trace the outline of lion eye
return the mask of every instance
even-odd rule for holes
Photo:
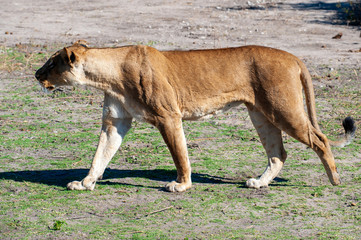
[[[55,67],[55,63],[52,61],[50,62],[48,67],[50,68],[48,69],[51,69]]]

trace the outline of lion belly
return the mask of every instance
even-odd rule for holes
[[[235,101],[233,102],[229,102],[223,105],[216,107],[205,105],[207,106],[198,106],[191,110],[187,109],[182,112],[183,120],[196,120],[207,119],[218,114],[223,113],[234,107],[238,106],[244,102],[242,101]]]

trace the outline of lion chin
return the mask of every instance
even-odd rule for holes
[[[345,136],[339,141],[330,141],[322,132],[317,122],[315,98],[311,76],[304,63],[294,55],[277,49],[259,46],[246,46],[234,48],[182,51],[160,51],[148,46],[127,46],[115,48],[90,48],[85,41],[78,41],[73,45],[59,50],[35,74],[44,92],[53,92],[58,86],[71,85],[82,85],[94,87],[105,92],[101,133],[99,143],[88,175],[81,181],[70,182],[66,187],[71,190],[93,190],[97,181],[101,178],[108,164],[118,150],[134,119],[152,124],[159,130],[169,149],[177,170],[177,179],[165,185],[166,190],[173,192],[183,192],[192,187],[191,174],[191,167],[188,155],[186,140],[182,124],[183,120],[196,120],[225,111],[240,104],[245,104],[252,122],[257,131],[267,155],[268,164],[261,177],[248,179],[246,186],[253,188],[267,187],[282,169],[287,157],[283,144],[282,131],[311,148],[319,157],[332,184],[337,185],[341,183],[330,145],[343,146],[349,144],[354,136],[356,128],[351,116],[344,120]],[[304,102],[307,108],[305,112]]]
[[[52,91],[48,89],[40,83],[38,83],[40,87],[42,92],[48,94],[52,92]]]

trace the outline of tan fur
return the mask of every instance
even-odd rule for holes
[[[123,138],[129,129],[133,118],[150,123],[158,128],[171,153],[177,169],[177,180],[166,185],[166,189],[173,192],[185,191],[191,187],[191,169],[181,120],[195,120],[214,115],[242,103],[246,104],[253,123],[256,128],[269,159],[269,164],[262,176],[257,179],[247,180],[247,186],[257,188],[267,186],[279,173],[287,157],[282,143],[281,130],[285,132],[313,149],[321,159],[331,183],[335,185],[340,184],[340,180],[328,140],[320,130],[316,119],[314,95],[311,78],[304,64],[296,57],[284,51],[258,46],[247,46],[238,48],[186,51],[167,51],[161,52],[148,46],[129,46],[118,48],[88,48],[86,42],[79,41],[72,46],[63,49],[54,54],[42,68],[37,71],[36,77],[44,88],[50,90],[63,85],[87,85],[103,90],[105,95],[102,130],[98,147],[88,176],[80,182],[75,181],[68,184],[68,189],[82,190],[86,189],[93,190],[97,179],[101,178],[107,165],[120,146]],[[308,115],[304,112],[302,88],[305,92]]]

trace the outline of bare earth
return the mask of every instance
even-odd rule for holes
[[[336,13],[338,1],[279,1],[231,1],[227,0],[170,1],[159,0],[143,1],[75,1],[64,4],[64,1],[41,1],[18,0],[16,1],[3,1],[0,10],[1,17],[0,24],[0,43],[7,45],[22,43],[46,44],[55,43],[69,44],[79,39],[84,39],[96,46],[110,46],[139,43],[151,45],[161,50],[168,49],[219,48],[253,44],[269,46],[282,49],[313,62],[324,63],[337,66],[341,64],[349,64],[360,65],[360,55],[348,51],[361,49],[360,29],[356,27],[347,27],[342,19],[339,19]],[[343,36],[339,41],[331,38],[339,32],[343,32]]]
[[[244,1],[226,0],[211,0],[183,1],[179,0],[89,1],[84,0],[76,1],[15,0],[11,1],[0,0],[0,45],[15,47],[15,44],[61,46],[69,45],[77,40],[84,39],[92,46],[102,47],[107,46],[119,46],[133,44],[146,44],[161,50],[179,49],[186,50],[191,49],[220,48],[247,45],[262,45],[281,49],[296,55],[305,62],[313,76],[324,76],[336,69],[346,69],[345,86],[350,87],[347,79],[358,79],[356,88],[360,89],[361,41],[361,26],[348,26],[346,21],[339,15],[338,0],[330,1],[293,0],[289,1],[257,0]],[[336,117],[329,112],[329,107],[323,90],[328,87],[337,91],[337,81],[330,79],[320,79],[314,81],[317,96],[324,96],[317,101],[323,107],[317,111],[323,113],[321,119],[326,121]],[[163,192],[150,189],[143,198],[134,199],[126,198],[129,209],[140,202],[152,201]],[[11,90],[10,79],[21,78],[19,73],[2,73],[0,80],[0,91],[6,92]],[[226,118],[214,120],[218,123],[242,124],[247,128],[252,128],[249,122],[244,122],[236,113],[230,112]],[[313,181],[317,181],[317,185],[329,185],[325,174],[319,172],[305,180],[307,184],[312,185]],[[98,202],[95,197],[88,201],[100,209],[105,208],[107,203],[122,207],[126,204],[108,199]],[[243,177],[250,175],[261,174],[266,164],[265,158],[257,171],[249,168],[239,170],[241,174],[249,170]],[[360,153],[349,153],[347,162],[359,166]],[[303,221],[296,222],[284,222],[288,229],[303,229]],[[311,238],[315,236],[313,232],[290,230],[298,238],[305,236]],[[256,198],[261,198],[268,193],[268,189],[246,193]],[[172,201],[182,200],[188,195],[166,195]],[[85,122],[93,117],[73,114],[73,117]],[[58,154],[45,149],[41,154],[51,157]],[[256,226],[260,232],[265,228],[272,229],[273,223],[269,222],[267,226]],[[28,151],[26,155],[36,158],[41,153]],[[354,194],[356,201],[360,201],[360,187]],[[343,176],[345,182],[350,181],[355,176]],[[112,164],[111,168],[121,169],[118,162]],[[203,143],[194,144],[190,143],[189,148],[196,148]],[[124,184],[132,184],[131,179],[123,178]],[[74,238],[88,238],[75,232]],[[5,109],[0,107],[3,114],[14,113]],[[339,32],[343,36],[339,39],[332,39]],[[203,141],[209,148],[213,141]],[[291,147],[306,149],[302,144],[294,147],[291,143]],[[0,154],[10,154],[0,147]],[[94,128],[95,134],[99,131],[91,123],[89,128]],[[72,106],[82,107],[81,103],[72,103]],[[353,96],[350,92],[350,97],[359,100],[361,96]],[[339,120],[351,112],[343,112]],[[360,116],[354,116],[356,121],[360,124]],[[130,142],[126,147],[137,148]],[[62,153],[57,155],[72,155],[73,153]],[[116,174],[117,170],[112,170],[109,175]],[[27,75],[25,80],[32,80],[31,76]],[[244,219],[244,224],[254,227]],[[354,108],[361,108],[359,101]],[[101,102],[101,94],[95,99]],[[172,229],[172,226],[164,225],[166,229]],[[81,163],[84,168],[90,163]],[[166,179],[155,179],[161,183]],[[202,235],[206,239],[213,235]],[[359,214],[361,202],[357,207]],[[80,173],[85,176],[86,170]],[[80,156],[75,154],[74,160]],[[210,228],[210,232],[218,230]],[[43,122],[48,123],[44,116]],[[28,82],[27,87],[33,84]],[[346,99],[345,103],[352,102]],[[70,130],[76,131],[76,127]],[[75,220],[79,216],[73,216]],[[264,239],[268,236],[260,236]],[[193,161],[197,161],[195,156]]]

